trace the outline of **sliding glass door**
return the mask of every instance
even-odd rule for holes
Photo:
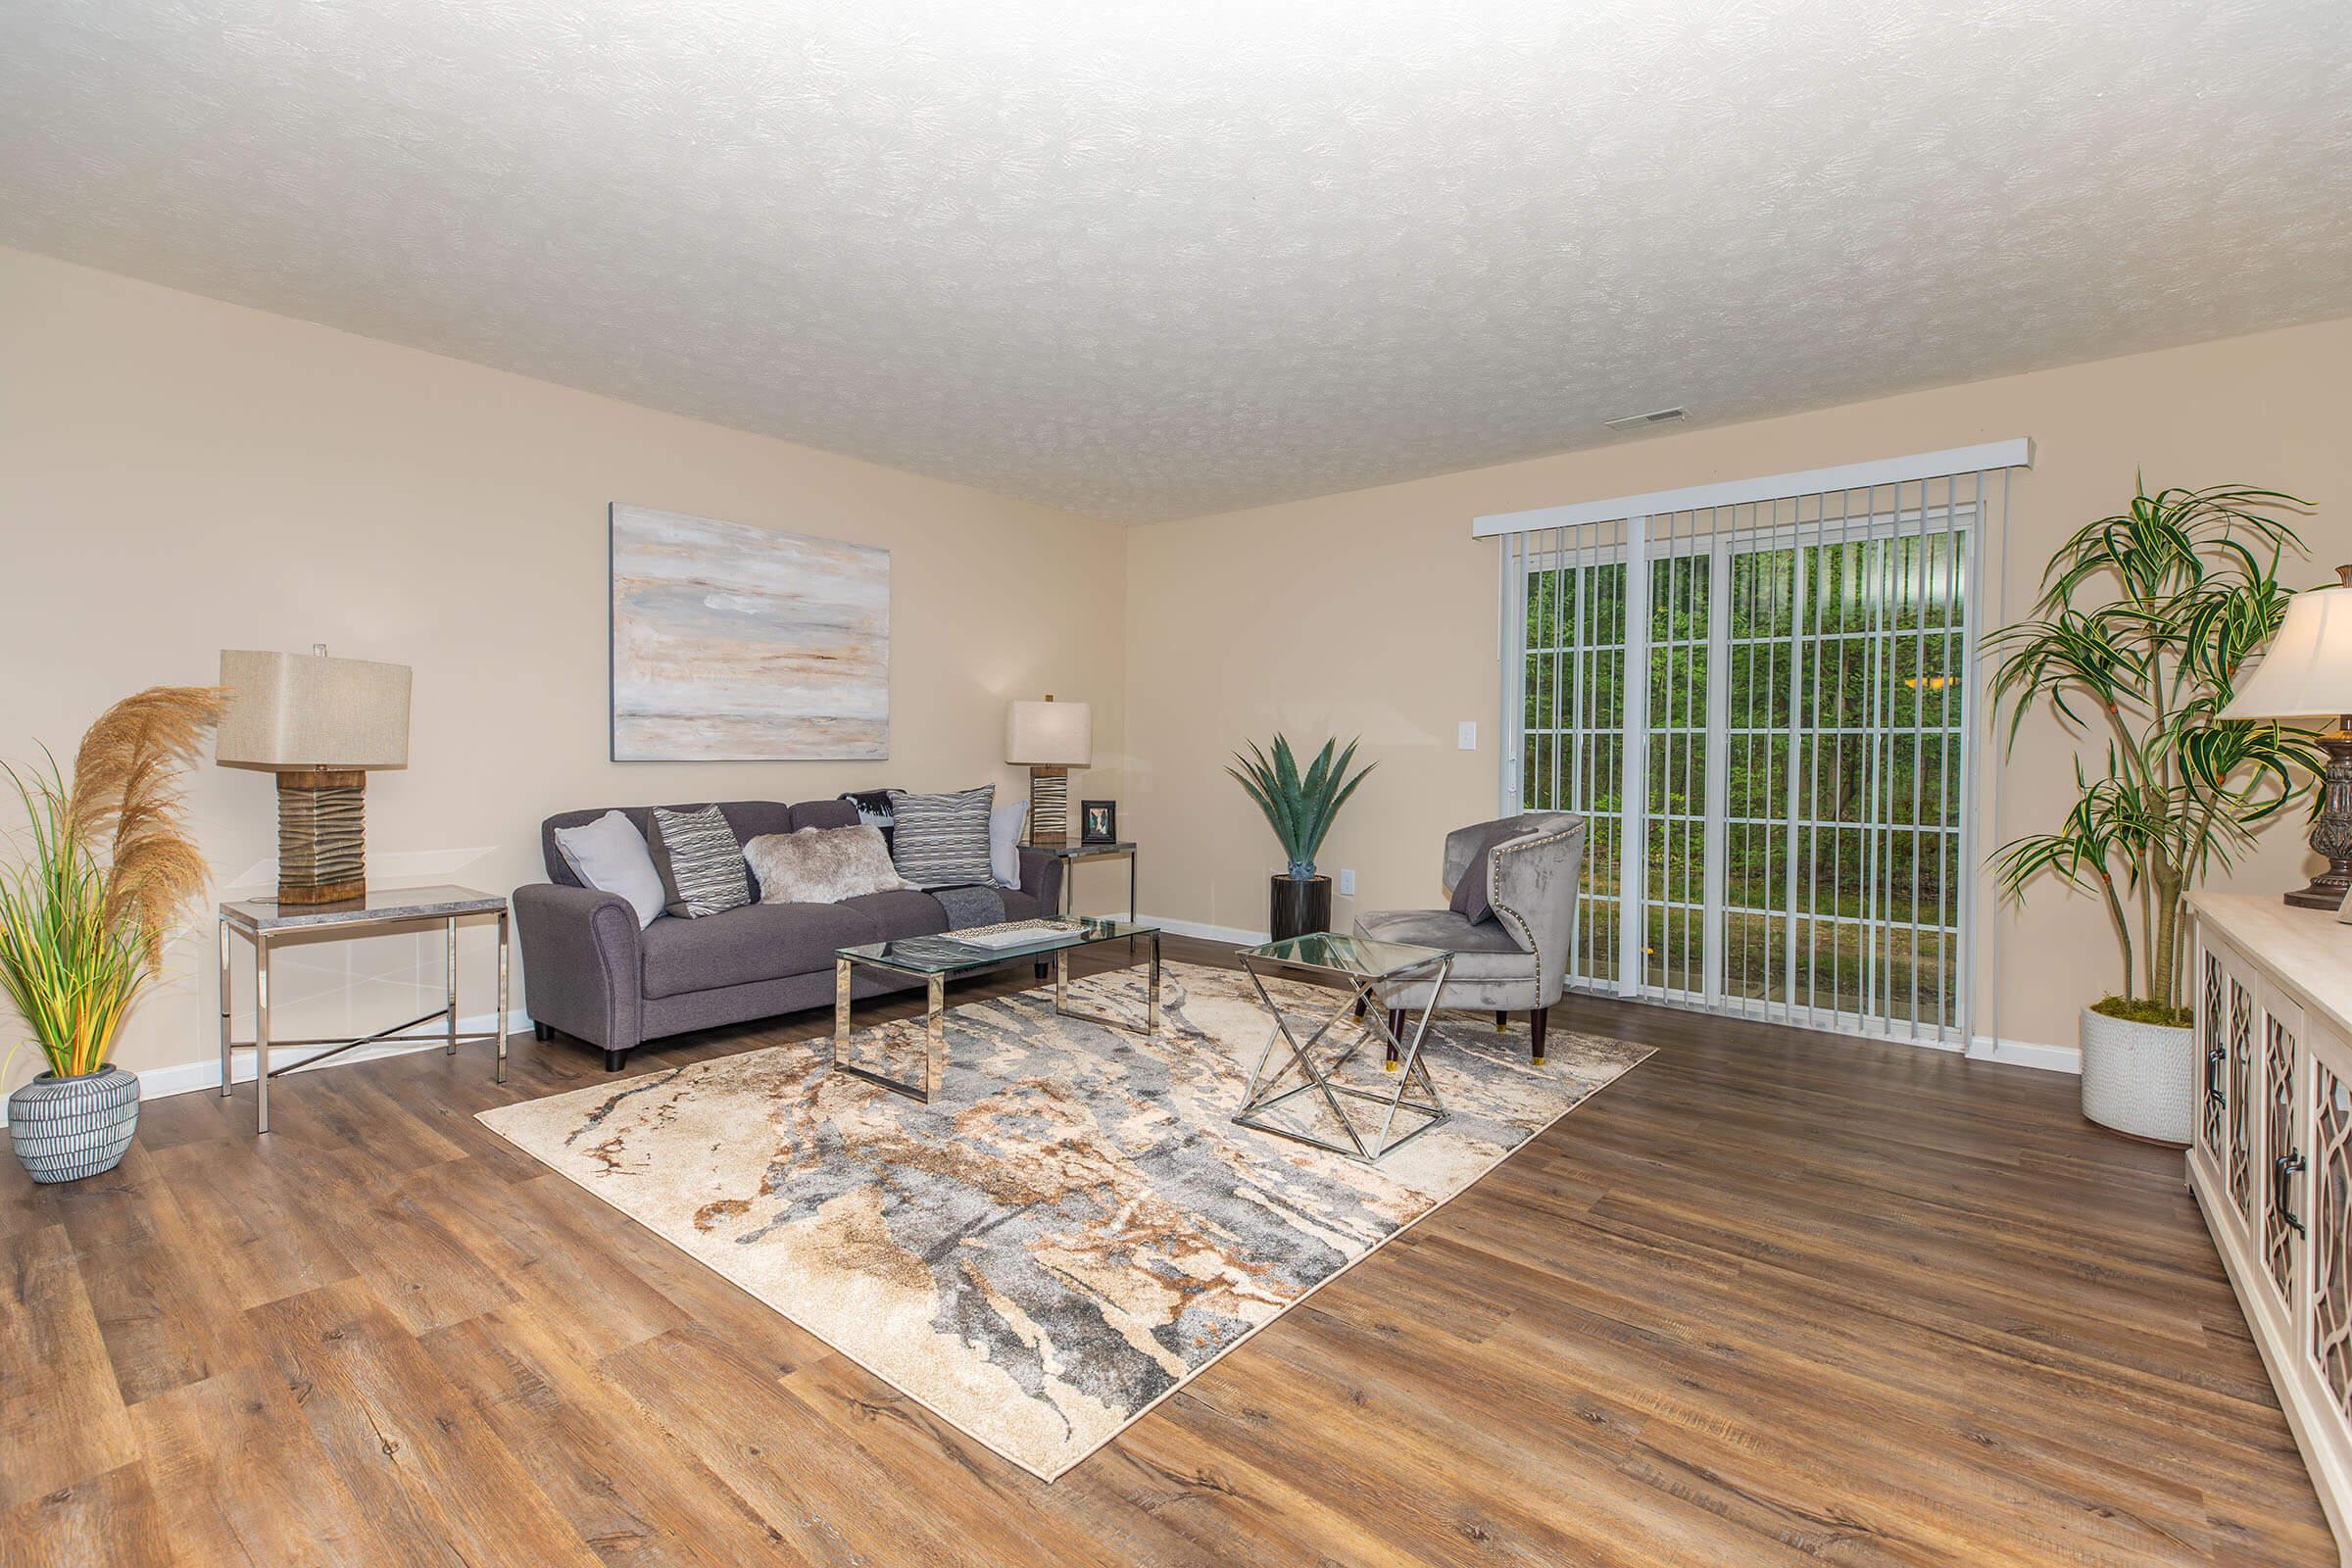
[[[1507,550],[1506,615],[1518,633],[1509,671],[1519,722],[1506,777],[1505,808],[1576,809],[1592,819],[1571,984],[1785,1021],[1954,1040],[1965,1038],[1971,845],[1967,817],[1970,584],[1982,480],[1974,474],[1927,485],[1629,519],[1515,535]]]

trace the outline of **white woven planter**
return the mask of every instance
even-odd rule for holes
[[[2193,1029],[2120,1020],[2085,1007],[2081,1014],[2081,1102],[2083,1113],[2090,1121],[2132,1136],[2186,1147],[2194,1133],[2196,1059]]]
[[[18,1157],[35,1183],[62,1183],[104,1172],[120,1163],[135,1133],[139,1104],[139,1081],[135,1075],[112,1064],[96,1073],[62,1079],[45,1072],[8,1095],[10,1140]]]

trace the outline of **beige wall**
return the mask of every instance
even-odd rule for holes
[[[1143,840],[1146,911],[1232,931],[1262,929],[1273,840],[1220,764],[1245,736],[1362,734],[1377,769],[1326,846],[1324,865],[1359,873],[1357,907],[1430,902],[1442,830],[1492,813],[1497,789],[1496,552],[1467,535],[1476,514],[2024,435],[2038,442],[2037,467],[2019,484],[2006,595],[2015,612],[2059,531],[2121,505],[2142,464],[2155,483],[2259,482],[2315,498],[2309,581],[2352,553],[2352,446],[2341,435],[2340,367],[2352,361],[2352,322],[2336,322],[1131,531],[3,249],[0,253],[0,648],[11,675],[0,703],[0,757],[70,746],[100,707],[139,685],[210,679],[220,646],[329,647],[416,667],[412,767],[372,781],[369,835],[379,881],[459,880],[500,890],[539,876],[534,824],[548,810],[609,802],[822,796],[870,783],[1021,785],[999,760],[1004,700],[1046,690],[1096,704],[1100,766],[1073,781],[1072,795],[1120,797],[1123,828]],[[875,544],[894,550],[893,759],[886,763],[613,764],[606,759],[605,510],[614,499]],[[2005,919],[1998,983],[2004,1036],[2067,1044],[2075,1009],[2114,967],[2097,911],[2049,893]],[[280,986],[298,1029],[378,1025],[438,982],[438,952],[424,939],[397,938],[305,954]],[[215,1018],[209,930],[194,932],[132,1024],[120,1058],[139,1069],[209,1060]],[[228,893],[265,886],[274,831],[269,779],[204,768],[190,804]],[[1999,831],[2020,832],[2068,782],[2068,748],[2038,727],[1995,779]],[[2288,825],[2271,834],[2233,881],[2271,889],[2302,874],[2308,858]],[[488,1011],[487,940],[466,945],[466,1012]],[[1081,902],[1105,909],[1124,902],[1123,867],[1087,869]],[[1462,719],[1479,723],[1477,752],[1454,749]]]
[[[2140,466],[2152,484],[2261,483],[2314,499],[2306,586],[2352,554],[2352,442],[2344,428],[2343,368],[2352,362],[2352,321],[2335,322],[1622,445],[1137,530],[1128,549],[1128,799],[1122,808],[1147,850],[1144,905],[1161,916],[1249,931],[1265,926],[1266,877],[1282,864],[1270,832],[1220,765],[1239,743],[1280,729],[1300,740],[1360,733],[1378,769],[1344,813],[1320,859],[1324,869],[1355,868],[1359,898],[1336,905],[1342,928],[1357,907],[1426,905],[1438,898],[1438,845],[1445,829],[1494,814],[1498,791],[1497,554],[1494,543],[1470,539],[1471,518],[1483,514],[2025,436],[2037,442],[2037,466],[2018,481],[2005,592],[2013,615],[2031,602],[2040,564],[2064,530],[2124,506]],[[2112,942],[2098,909],[2049,891],[2003,919],[1999,1031],[2008,1039],[2072,1045],[2075,1010],[2113,983]],[[2071,781],[2070,749],[2052,726],[2034,726],[1996,776],[1999,832],[2012,835],[2043,821]],[[2307,873],[2298,825],[2283,824],[2230,880],[2248,889],[2279,888]],[[1478,721],[1478,751],[1455,750],[1456,723]]]
[[[209,682],[222,646],[332,651],[415,666],[411,767],[373,777],[368,798],[373,872],[380,881],[457,881],[502,891],[541,877],[536,825],[547,811],[608,803],[822,797],[864,785],[1024,787],[1001,759],[1004,700],[1047,691],[1095,704],[1100,767],[1074,779],[1073,795],[1116,795],[1123,731],[1123,530],[907,474],[12,251],[0,250],[0,758],[24,761],[41,742],[66,753],[105,704],[145,684]],[[614,764],[607,760],[606,505],[616,500],[881,546],[893,551],[892,759],[884,763]],[[416,938],[314,950],[282,979],[289,1025],[379,1027],[439,979],[437,947]],[[175,950],[173,982],[142,1003],[118,1057],[133,1069],[212,1059],[216,1036],[209,924]],[[204,845],[230,893],[265,885],[275,833],[270,779],[206,766],[189,797]],[[464,1010],[488,1013],[487,937],[466,939]],[[1088,890],[1124,901],[1124,877],[1095,866]],[[8,1081],[33,1070],[24,1053]]]

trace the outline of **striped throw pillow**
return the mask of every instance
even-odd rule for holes
[[[751,904],[748,867],[741,847],[720,809],[714,805],[691,812],[655,808],[654,858],[666,896],[665,911],[672,916],[694,918],[717,913]]]
[[[896,817],[891,848],[900,875],[920,889],[992,883],[989,829],[994,785],[985,786],[947,794],[912,794],[895,790],[889,793]]]

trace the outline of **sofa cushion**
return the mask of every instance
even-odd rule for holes
[[[876,940],[893,940],[905,937],[936,934],[947,929],[947,913],[937,899],[926,893],[908,890],[898,890],[859,896],[842,901],[840,906],[853,909],[874,921],[879,934]]]
[[[833,800],[800,803],[790,808],[792,829],[814,828],[833,828],[858,825],[860,819],[858,809],[849,800]]]
[[[1007,921],[1042,918],[1058,912],[1046,907],[1036,896],[1017,888],[1000,890]]]
[[[832,969],[835,948],[881,940],[881,931],[872,915],[847,905],[755,904],[697,919],[658,918],[645,929],[641,941],[644,996],[656,998]]]

